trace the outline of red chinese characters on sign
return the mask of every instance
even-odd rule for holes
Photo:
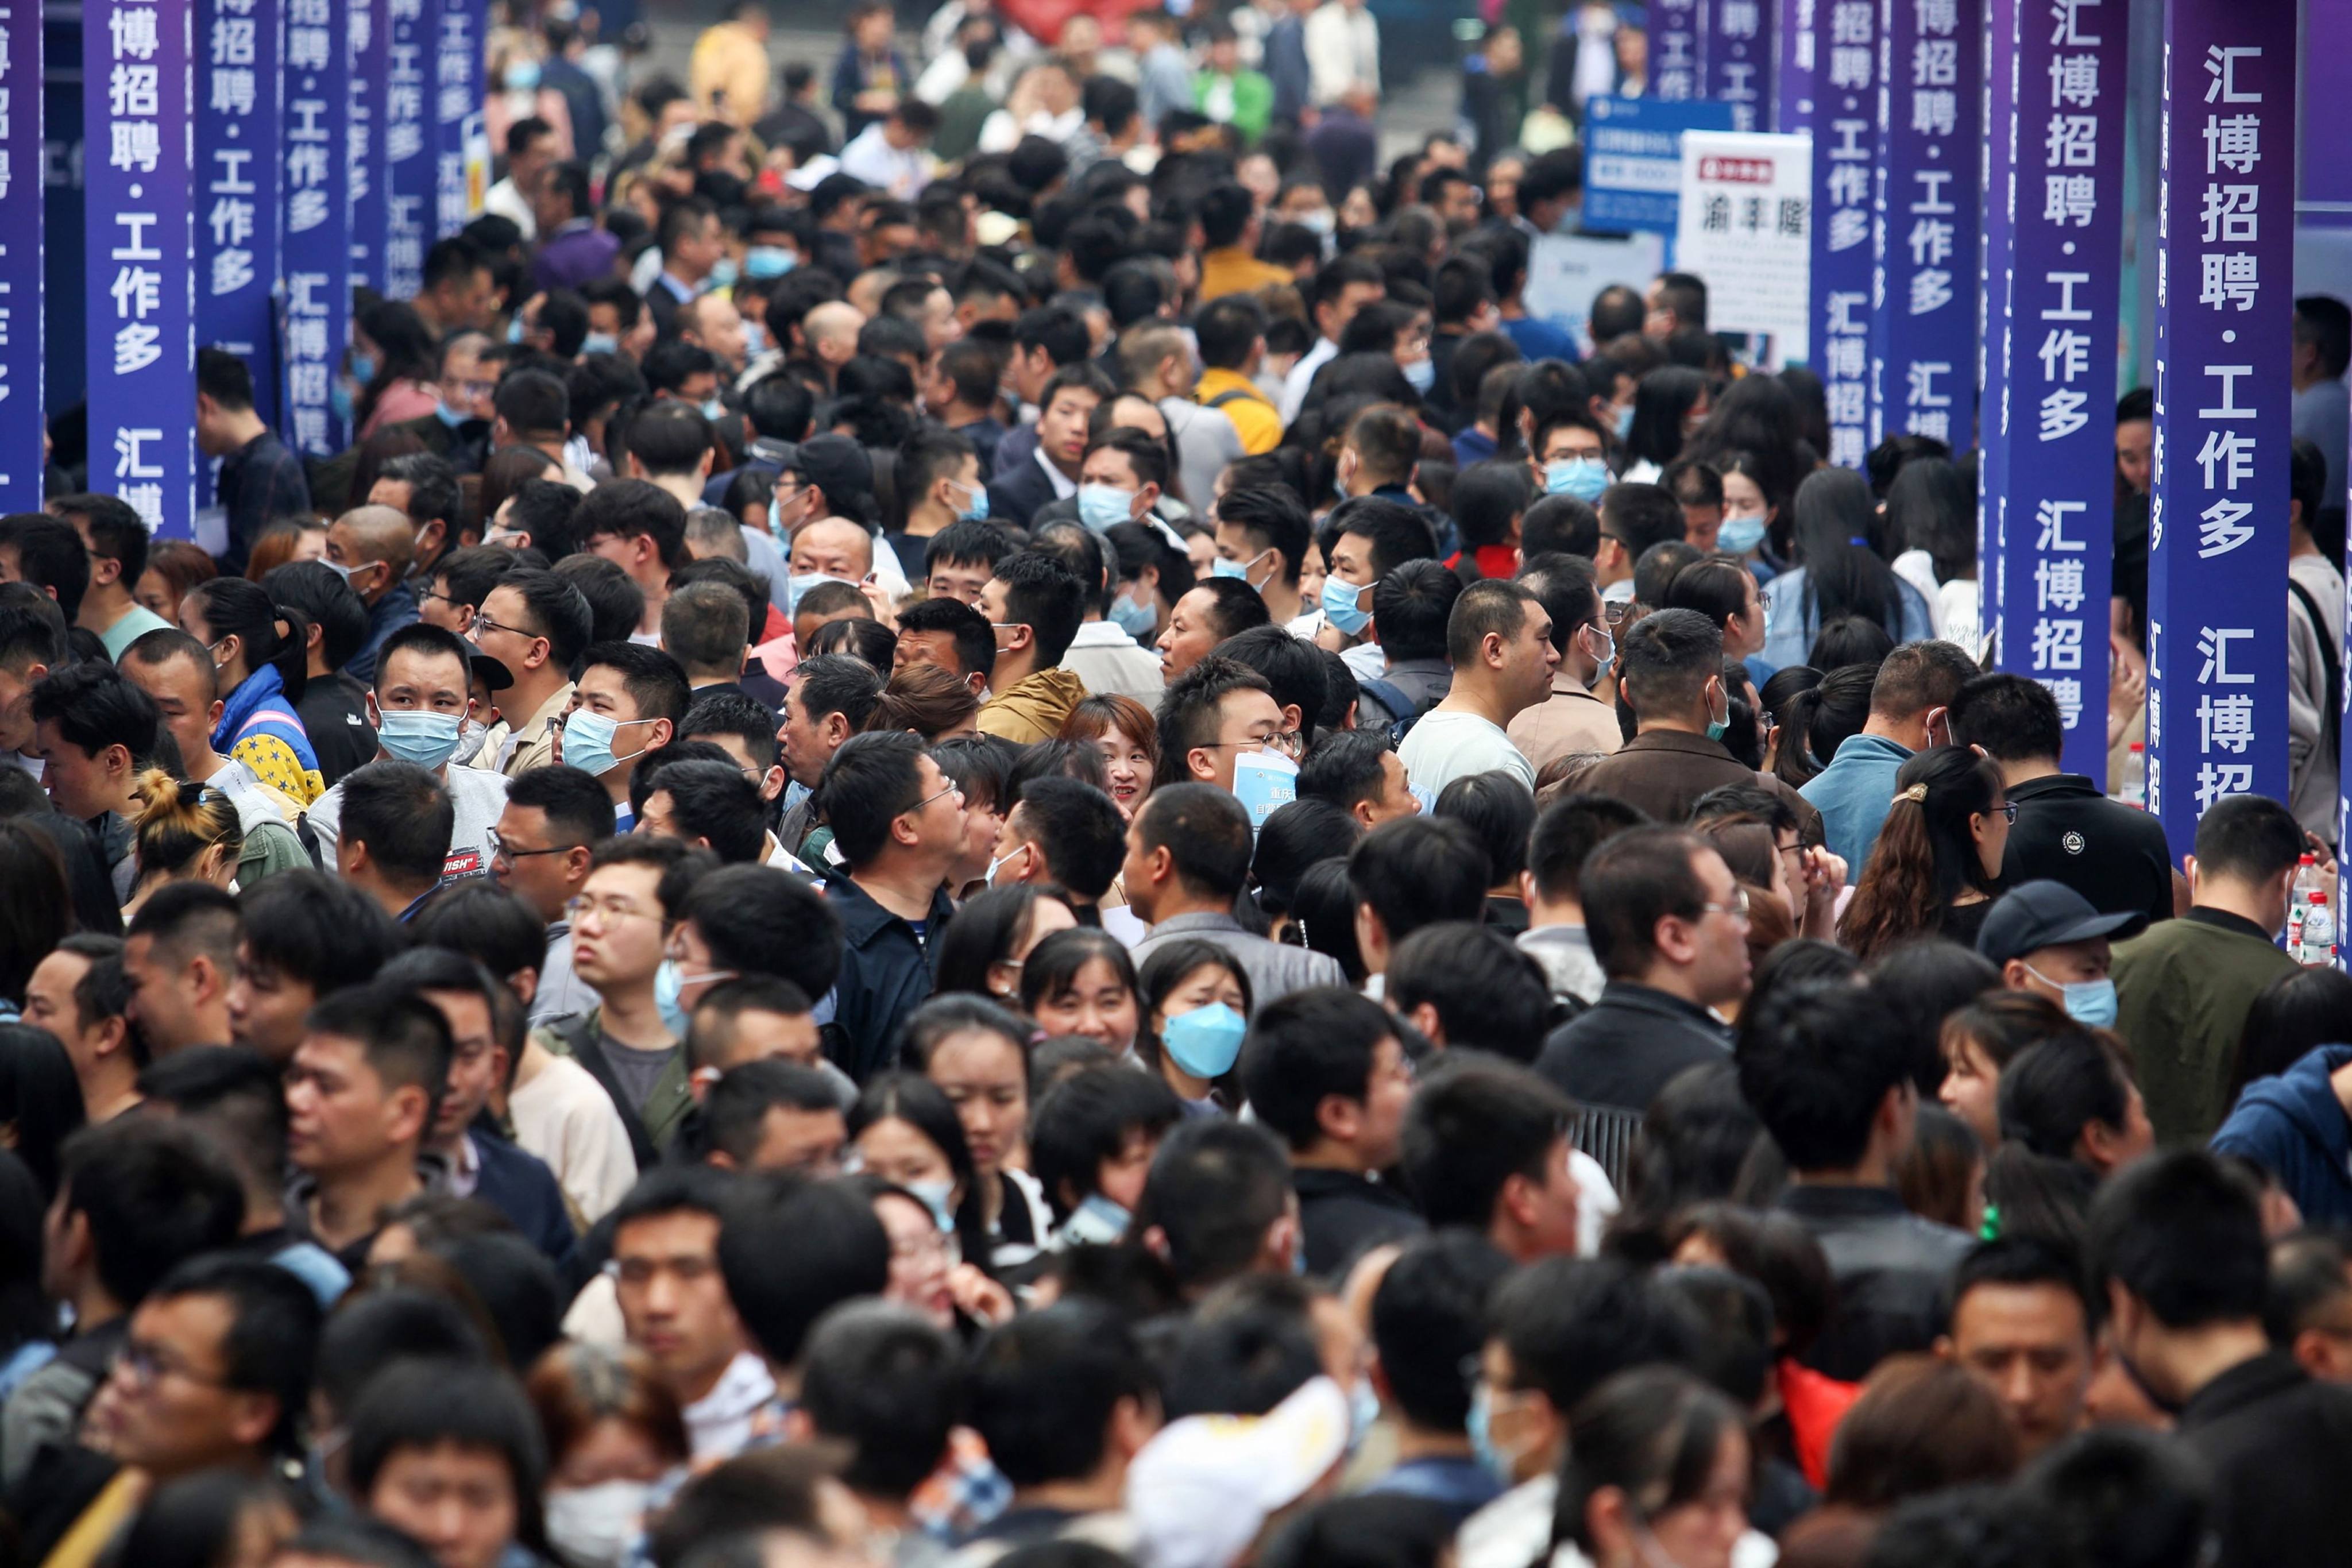
[[[1706,183],[1770,184],[1774,179],[1774,166],[1770,159],[1748,159],[1708,157],[1699,161],[1699,178]]]

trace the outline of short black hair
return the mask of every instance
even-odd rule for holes
[[[2046,1236],[2006,1235],[1971,1247],[1955,1268],[1948,1293],[1947,1321],[1954,1317],[1969,1291],[1980,1286],[2053,1285],[2074,1296],[2081,1309],[2086,1341],[2096,1341],[2102,1315],[2101,1303],[2086,1279],[2081,1257],[2068,1242]]]
[[[471,676],[470,651],[465,640],[453,631],[419,620],[395,628],[378,647],[376,672],[371,684],[380,694],[385,679],[384,668],[394,653],[412,650],[446,658],[458,664],[461,690]]]
[[[307,984],[320,997],[370,981],[385,960],[406,945],[403,931],[376,900],[341,879],[318,870],[298,869],[268,877],[239,893],[242,942],[253,963]]]
[[[696,694],[677,729],[678,742],[723,736],[740,740],[753,766],[763,770],[780,760],[775,714],[742,690],[713,689]]]
[[[441,949],[478,961],[491,974],[509,984],[522,970],[540,971],[544,963],[547,941],[545,923],[520,895],[503,889],[488,879],[475,878],[438,889],[412,919],[409,931],[418,946]]]
[[[920,784],[919,763],[926,751],[924,740],[909,731],[868,731],[849,737],[827,762],[814,803],[835,830],[835,845],[853,870],[867,865],[887,847],[892,823],[917,806]]]
[[[68,656],[68,625],[55,602],[31,584],[0,584],[0,664],[20,674],[36,663],[54,668],[63,663]]]
[[[1204,303],[1195,316],[1194,330],[1202,363],[1210,368],[1238,369],[1245,363],[1252,348],[1265,332],[1267,322],[1264,307],[1247,294],[1228,295]]]
[[[1449,1051],[1476,1047],[1518,1060],[1531,1060],[1549,1024],[1551,1004],[1549,981],[1539,963],[1494,929],[1467,922],[1448,921],[1421,927],[1394,946],[1387,967],[1383,998],[1402,1016],[1425,1002],[1436,1011]]]
[[[922,567],[927,576],[941,564],[986,564],[992,573],[997,563],[1017,552],[1018,544],[1007,531],[997,523],[964,520],[954,522],[933,536],[924,546]]]
[[[1153,1158],[1129,1230],[1139,1237],[1156,1226],[1166,1238],[1168,1268],[1181,1283],[1195,1288],[1209,1286],[1249,1268],[1262,1251],[1269,1226],[1284,1216],[1292,1197],[1290,1163],[1281,1144],[1265,1126],[1218,1117],[1183,1119],[1166,1134]]]
[[[1182,1117],[1182,1106],[1162,1078],[1118,1065],[1078,1071],[1037,1099],[1027,1128],[1032,1173],[1058,1215],[1097,1192],[1101,1163],[1119,1157],[1136,1135],[1157,1139]]]
[[[1286,585],[1297,585],[1313,536],[1309,512],[1294,490],[1268,486],[1244,487],[1237,485],[1216,500],[1216,521],[1241,529],[1255,551],[1275,550],[1280,558],[1278,580]],[[1208,308],[1213,310],[1227,302],[1221,300]]]
[[[551,659],[555,665],[567,670],[572,668],[591,641],[593,615],[580,587],[551,570],[528,567],[509,572],[497,584],[520,596],[530,624],[520,629],[549,640]]]
[[[1707,679],[1721,676],[1723,628],[1695,610],[1662,609],[1642,617],[1619,641],[1626,701],[1640,714],[1667,712],[1697,701]]]
[[[313,1007],[305,1024],[310,1031],[348,1040],[359,1047],[368,1065],[387,1089],[411,1087],[422,1089],[427,1097],[425,1124],[428,1130],[445,1088],[455,1045],[445,1015],[407,986],[378,979],[326,996]]]
[[[2269,1268],[2257,1194],[2219,1157],[2204,1149],[2176,1149],[2135,1163],[2110,1176],[2093,1201],[2087,1228],[2087,1253],[2095,1279],[2120,1283],[2168,1329],[2188,1330],[2217,1322],[2259,1321],[2264,1310]]]
[[[1393,750],[1385,732],[1369,729],[1343,729],[1328,731],[1317,740],[1303,758],[1296,785],[1297,798],[1323,800],[1350,812],[1359,805],[1378,798],[1385,785],[1386,770],[1382,758]]]
[[[1023,788],[1014,807],[1044,855],[1055,879],[1087,903],[1099,900],[1116,880],[1125,851],[1126,821],[1110,797],[1099,787],[1077,779],[1050,775],[1031,780]]]
[[[135,767],[152,759],[160,732],[160,712],[145,691],[115,667],[100,661],[86,661],[56,668],[31,688],[30,712],[36,722],[55,724],[60,739],[93,758],[115,745],[123,746]]]
[[[1447,658],[1449,624],[1465,586],[1459,575],[1435,560],[1407,561],[1382,575],[1373,586],[1372,608],[1381,649],[1389,661]]]
[[[551,570],[575,588],[591,611],[591,638],[599,643],[624,640],[634,634],[643,616],[645,593],[618,563],[583,552],[559,559]]]
[[[1192,591],[1206,594],[1211,601],[1210,624],[1221,642],[1244,631],[1271,624],[1271,613],[1259,592],[1240,579],[1211,575],[1195,579]]]
[[[723,863],[738,864],[758,861],[766,839],[765,809],[758,784],[746,776],[732,761],[667,760],[658,752],[631,782],[633,789],[644,781],[648,793],[666,793],[671,801],[671,816],[682,838],[704,840]]]
[[[490,546],[463,546],[447,551],[434,565],[431,574],[443,580],[448,589],[448,597],[457,604],[478,609],[491,589],[511,573],[521,569],[521,562],[513,552]]]
[[[1203,657],[1166,687],[1155,715],[1160,752],[1157,782],[1166,785],[1189,780],[1188,753],[1214,742],[1223,700],[1237,691],[1256,690],[1272,694],[1271,685],[1263,675],[1239,661],[1213,653]]]
[[[89,556],[117,561],[120,568],[118,581],[126,591],[133,590],[145,568],[150,541],[147,526],[134,509],[116,496],[85,492],[58,497],[46,503],[52,511],[65,519],[79,519],[89,531]],[[25,559],[20,546],[20,562]]]
[[[552,764],[518,773],[509,784],[507,799],[509,805],[538,809],[545,814],[551,830],[572,837],[574,847],[592,847],[613,835],[617,816],[610,795],[594,776],[574,766]]]
[[[1278,707],[1297,709],[1300,716],[1299,726],[1302,740],[1311,741],[1318,716],[1328,699],[1328,676],[1318,649],[1307,640],[1291,635],[1286,629],[1270,625],[1247,629],[1215,645],[1212,654],[1255,670],[1264,678]]]
[[[993,576],[1006,585],[1006,612],[1012,624],[1030,626],[1035,639],[1040,668],[1057,667],[1076,636],[1090,595],[1076,572],[1056,557],[1034,550],[1018,552],[995,563]]]
[[[2065,729],[2057,701],[2046,685],[2020,675],[1996,671],[1969,679],[1950,703],[1949,717],[1954,743],[1979,747],[1996,761],[2011,762],[2061,756]]]
[[[1360,840],[1349,854],[1348,874],[1351,895],[1360,905],[1370,905],[1392,947],[1419,928],[1443,921],[1476,921],[1482,918],[1486,890],[1493,883],[1485,849],[1475,833],[1461,822],[1424,815],[1383,821]]]
[[[1625,1368],[1653,1363],[1690,1366],[1701,1352],[1704,1330],[1689,1309],[1662,1286],[1658,1276],[1614,1257],[1588,1259],[1554,1256],[1538,1260],[1518,1270],[1496,1289],[1490,1300],[1489,1332],[1508,1350],[1517,1384],[1542,1392],[1557,1412],[1573,1411],[1591,1391]]]
[[[278,1420],[268,1440],[270,1449],[281,1455],[299,1451],[299,1434],[308,1416],[308,1389],[323,1314],[317,1294],[292,1272],[261,1258],[215,1254],[191,1258],[171,1269],[149,1291],[151,1300],[198,1295],[220,1299],[232,1314],[222,1344],[223,1387],[269,1394],[278,1405]]]
[[[438,881],[450,851],[455,824],[455,805],[447,787],[425,768],[398,759],[380,759],[353,771],[340,783],[342,797],[340,828],[342,841],[365,845],[371,862],[380,867],[387,877],[404,886]]]
[[[1311,986],[1266,1002],[1252,1022],[1242,1058],[1242,1082],[1258,1121],[1284,1138],[1294,1152],[1307,1151],[1323,1137],[1318,1111],[1324,1099],[1334,1096],[1360,1102],[1368,1098],[1377,1049],[1382,1040],[1398,1038],[1396,1019],[1381,1005],[1349,990]]]
[[[1540,897],[1556,901],[1580,900],[1580,876],[1588,856],[1604,841],[1621,832],[1647,824],[1650,819],[1639,808],[1611,796],[1596,795],[1571,795],[1556,799],[1539,814],[1528,843],[1528,865]]]
[[[1591,562],[1597,552],[1600,532],[1598,515],[1589,503],[1572,495],[1559,494],[1542,496],[1528,508],[1521,520],[1521,545],[1523,563],[1549,555],[1567,555]]]
[[[957,599],[942,596],[921,599],[898,613],[898,631],[901,637],[909,633],[946,632],[951,638],[960,669],[965,674],[977,673],[986,677],[993,673],[996,652],[993,632],[986,619],[977,610]]]
[[[2293,338],[2295,342],[2315,344],[2323,374],[2329,378],[2341,377],[2352,360],[2352,310],[2343,301],[2327,295],[2298,296],[2294,302]]]
[[[582,655],[582,670],[597,667],[611,668],[621,675],[623,687],[641,719],[667,719],[674,724],[683,717],[691,701],[691,689],[682,668],[675,658],[660,649],[627,641],[609,641],[593,644]]]
[[[404,514],[417,525],[438,520],[448,525],[453,539],[462,515],[462,493],[457,468],[446,459],[428,452],[407,453],[386,460],[375,477],[406,484],[412,489]],[[499,396],[505,396],[505,387],[528,375],[551,381],[541,373],[522,372],[501,384]]]
[[[1742,1017],[1737,1056],[1742,1093],[1798,1173],[1849,1170],[1862,1159],[1873,1123],[1886,1092],[1910,1081],[1911,1050],[1901,1032],[1889,1027],[1885,1005],[1868,987],[1831,981],[1804,981],[1771,989]]]
[[[1138,842],[1146,853],[1167,847],[1174,872],[1189,889],[1223,900],[1237,898],[1246,884],[1253,847],[1248,813],[1230,793],[1204,784],[1188,783],[1160,786],[1147,798],[1135,821]]]
[[[1511,1263],[1482,1236],[1456,1230],[1439,1233],[1410,1242],[1381,1279],[1370,1303],[1370,1331],[1389,1394],[1408,1421],[1420,1427],[1448,1433],[1464,1430],[1471,1409],[1470,1384],[1462,1369],[1478,1356],[1485,1342],[1488,1304],[1496,1288],[1510,1272]]]
[[[245,1188],[234,1165],[204,1132],[169,1119],[126,1117],[80,1130],[65,1142],[61,1149],[58,1199],[63,1216],[82,1215],[88,1224],[98,1281],[126,1310],[137,1305],[181,1261],[229,1246],[240,1233],[246,1213]]]
[[[1451,1039],[1445,1060],[1409,1101],[1401,1141],[1401,1164],[1424,1217],[1435,1227],[1465,1226],[1484,1234],[1491,1225],[1505,1184],[1515,1173],[1539,1186],[1548,1184],[1558,1167],[1557,1153],[1574,1130],[1579,1108],[1547,1079],[1515,1063],[1455,1054]]]
[[[1017,1489],[1087,1477],[1099,1468],[1111,1418],[1122,1400],[1150,1406],[1158,1393],[1151,1366],[1124,1322],[1108,1306],[1082,1299],[1066,1299],[1045,1309],[1023,1315],[992,1331],[972,1354],[970,1417],[997,1467]]]
[[[818,1435],[852,1445],[842,1479],[857,1491],[890,1498],[905,1499],[937,1468],[963,1410],[964,1366],[961,1345],[922,1314],[907,1306],[879,1301],[848,1302],[829,1312],[808,1337],[800,1400]]]
[[[399,1451],[451,1447],[498,1453],[507,1465],[518,1521],[516,1535],[523,1542],[540,1540],[541,1492],[548,1468],[544,1439],[531,1405],[510,1373],[469,1362],[417,1358],[396,1361],[368,1381],[347,1415],[349,1468],[353,1496],[366,1499],[384,1468]],[[451,1398],[451,1390],[463,1387],[466,1397]]]
[[[661,401],[647,406],[628,421],[626,437],[627,451],[649,475],[682,476],[694,474],[714,446],[710,423],[693,406],[676,401]]]
[[[1381,496],[1366,495],[1349,498],[1334,507],[1324,526],[1323,537],[1332,540],[1352,533],[1367,540],[1372,568],[1381,577],[1409,560],[1437,558],[1434,535],[1423,513],[1412,505]]]
[[[684,508],[676,498],[647,480],[625,479],[607,481],[587,493],[572,515],[572,523],[583,546],[592,545],[596,539],[608,536],[628,541],[642,535],[652,539],[663,566],[673,569],[686,561]]]
[[[679,921],[692,922],[715,963],[741,974],[773,975],[791,982],[813,998],[826,994],[837,980],[843,950],[842,926],[829,904],[802,879],[782,869],[763,865],[724,866],[698,879],[676,914]]]
[[[1622,481],[1609,487],[1601,497],[1598,511],[1601,534],[1616,538],[1636,561],[1656,544],[1684,540],[1687,526],[1680,505],[1672,493],[1657,484]]]
[[[197,392],[231,412],[252,410],[254,404],[254,392],[251,373],[241,358],[224,350],[205,346],[196,351]],[[428,273],[425,282],[428,288],[433,280]]]
[[[780,1174],[745,1177],[725,1207],[719,1243],[719,1261],[728,1293],[750,1339],[774,1366],[790,1366],[799,1362],[810,1330],[834,1306],[857,1298],[880,1295],[888,1285],[890,1241],[867,1200],[840,1185],[811,1184]]]
[[[2305,847],[2300,826],[2286,806],[2262,795],[2238,795],[2217,800],[2198,821],[2194,848],[2200,872],[2223,874],[2257,884],[2283,876],[2297,865]]]
[[[779,1058],[764,1058],[741,1063],[725,1071],[709,1087],[700,1107],[698,1152],[705,1159],[714,1152],[723,1152],[741,1169],[750,1166],[763,1139],[766,1117],[774,1108],[786,1107],[804,1112],[840,1111],[840,1101],[832,1079],[815,1068]],[[689,1030],[689,1052],[695,1042]],[[781,987],[789,983],[769,982]]]

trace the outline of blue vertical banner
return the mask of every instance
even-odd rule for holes
[[[436,174],[431,142],[433,29],[426,17],[426,0],[385,0],[387,25],[386,62],[383,142],[385,165],[383,291],[389,298],[410,299],[421,290],[423,256],[431,240]]]
[[[485,0],[430,0],[437,8],[434,73],[435,237],[453,235],[480,210],[484,168],[478,167],[487,136],[483,113],[485,63]]]
[[[1815,19],[1816,92],[1814,101],[1810,334],[1813,357],[1827,396],[1831,463],[1860,468],[1867,450],[1872,318],[1874,174],[1881,99],[1878,89],[1878,0],[1818,0]]]
[[[2013,235],[2020,129],[2017,112],[2016,55],[2022,0],[1983,0],[1983,56],[1986,65],[1980,97],[1983,130],[1978,173],[1981,203],[1976,321],[1978,329],[1977,372],[1979,403],[1977,530],[1980,629],[1990,632],[2000,622],[2005,559],[2004,503],[2009,412],[2007,372],[2013,305]]]
[[[43,500],[45,350],[43,300],[43,16],[37,0],[0,0],[0,512],[38,511]]]
[[[1704,25],[1700,0],[1652,0],[1649,10],[1647,95],[1669,101],[1689,100],[1702,95],[1701,35]]]
[[[348,0],[351,67],[347,135],[352,280],[353,285],[383,292],[387,221],[388,171],[384,131],[389,66],[387,0]]]
[[[2296,16],[2294,7],[2221,0],[2170,0],[2165,9],[2151,531],[2147,792],[2177,857],[2192,847],[2197,819],[2217,800],[2248,792],[2284,801],[2288,796],[2286,659],[2283,626],[2288,499]]]
[[[283,271],[286,382],[284,426],[293,450],[306,455],[329,456],[345,445],[343,425],[331,404],[331,381],[347,336],[351,285],[348,133],[351,51],[348,0],[287,0]]]
[[[1812,130],[1815,103],[1816,49],[1820,41],[1817,26],[1817,8],[1822,0],[1777,0],[1774,46],[1768,57],[1773,63],[1771,129],[1782,134],[1804,134]]]
[[[2066,731],[2062,766],[2096,779],[2105,777],[2109,656],[2105,646],[2112,574],[2113,440],[2123,186],[2122,165],[2127,30],[2125,0],[2072,0],[2054,8],[2023,0],[1996,0],[1990,68],[2015,83],[2002,122],[1991,126],[1994,143],[2010,149],[1999,285],[1987,330],[2006,404],[2004,418],[1987,408],[1987,481],[2004,518],[2005,592],[1999,608],[1999,667],[2042,681],[2055,696]]]
[[[1775,69],[1773,10],[1765,0],[1708,0],[1703,16],[1701,97],[1731,106],[1735,131],[1762,132],[1773,126],[1772,99]]]
[[[194,200],[189,0],[104,0],[84,10],[84,206],[88,265],[86,318],[89,483],[121,497],[158,535],[185,538],[193,531],[196,465],[194,429]]]
[[[283,20],[281,8],[254,0],[195,0],[195,330],[198,342],[241,356],[252,374],[257,408],[267,413],[279,407],[280,380],[271,298],[278,274],[280,215],[277,197],[282,169],[279,127]],[[200,502],[210,502],[215,466],[207,462],[199,474]]]
[[[1965,449],[1974,439],[1980,150],[1982,0],[1881,0],[1879,168],[1874,228],[1873,388],[1869,443],[1895,433],[1917,434]]]

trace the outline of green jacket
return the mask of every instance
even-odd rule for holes
[[[629,1135],[640,1173],[655,1169],[694,1102],[683,1043],[656,1077],[643,1107],[631,1106],[601,1047],[601,1005],[576,1015],[551,1021],[533,1032],[533,1038],[552,1053],[572,1058],[599,1081],[612,1100]]]
[[[1230,78],[1234,100],[1231,122],[1253,144],[1263,139],[1271,122],[1274,93],[1269,78],[1255,70],[1240,70]],[[1207,115],[1209,96],[1218,78],[1216,73],[1205,70],[1196,73],[1193,83],[1195,107]]]
[[[2117,1030],[2132,1047],[2147,1110],[2160,1141],[2168,1144],[2204,1142],[2230,1110],[2228,1089],[2249,1010],[2257,995],[2275,979],[2296,969],[2296,963],[2246,921],[2214,910],[2194,909],[2182,918],[2158,922],[2138,937],[2115,947],[2113,971],[2118,995]]]

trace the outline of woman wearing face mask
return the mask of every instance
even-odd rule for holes
[[[1027,957],[1043,940],[1076,925],[1075,915],[1057,889],[1045,884],[1018,883],[985,889],[965,901],[940,940],[934,996],[955,994],[983,997],[1012,1009],[1019,1006],[1020,982]]]
[[[1942,746],[1916,754],[1897,771],[1895,801],[1838,928],[1841,943],[1866,962],[1905,941],[1937,934],[1972,947],[1998,891],[2000,873],[2014,808],[2006,802],[2000,766],[1963,746]]]
[[[1079,1069],[1046,1091],[1038,1103],[1033,1136],[1033,1168],[1042,1186],[1050,1194],[1059,1222],[1049,1245],[1056,1252],[1078,1246],[1108,1246],[1122,1239],[1139,1200],[1154,1153],[1165,1133],[1183,1118],[1179,1100],[1161,1079],[1120,1063],[1106,1062]]]
[[[900,1071],[881,1075],[867,1084],[847,1117],[847,1131],[858,1169],[905,1188],[929,1209],[941,1229],[952,1235],[960,1259],[986,1268],[990,1254],[979,1175],[954,1106],[936,1085],[917,1074]]]
[[[1060,739],[1092,746],[1101,756],[1107,790],[1123,816],[1131,819],[1150,793],[1159,763],[1158,727],[1150,710],[1133,699],[1114,693],[1087,697],[1075,708],[1062,728]]]
[[[1158,948],[1145,963],[1139,978],[1145,1025],[1137,1037],[1138,1055],[1171,1087],[1190,1116],[1234,1112],[1243,1101],[1235,1070],[1253,1002],[1248,979],[1224,950],[1203,940],[1181,940]]]
[[[1746,1534],[1753,1457],[1744,1416],[1728,1398],[1681,1370],[1654,1365],[1618,1373],[1584,1396],[1568,1415],[1570,1440],[1559,1475],[1552,1533],[1553,1547],[1571,1547],[1591,1568],[1728,1568]]]
[[[213,750],[244,765],[259,781],[308,807],[323,794],[326,786],[304,725],[296,710],[307,685],[308,619],[298,611],[275,605],[262,585],[237,578],[215,578],[194,587],[180,603],[178,619],[181,629],[205,646],[217,668],[217,688],[225,694],[223,714],[212,735]]]
[[[677,1404],[641,1351],[631,1348],[567,1342],[548,1352],[532,1370],[525,1387],[546,1437],[549,1460],[545,1509],[548,1542],[568,1568],[619,1568],[640,1532],[655,1487],[687,1463],[690,1450]]]
[[[1980,637],[1975,505],[1969,481],[1957,464],[1930,457],[1907,463],[1889,489],[1885,515],[1889,539],[1899,551],[1892,564],[1895,574],[1929,598],[1938,637],[1974,651]]]
[[[1777,501],[1765,491],[1762,466],[1753,454],[1736,450],[1724,455],[1713,464],[1723,483],[1723,520],[1717,535],[1717,549],[1738,558],[1761,584],[1772,581],[1780,568],[1768,554],[1768,535],[1780,510]]]
[[[352,416],[357,422],[357,440],[364,440],[383,426],[429,416],[438,405],[441,393],[436,384],[436,354],[434,335],[414,307],[403,300],[379,300],[362,309],[354,316],[347,370],[354,387]]]
[[[1115,524],[1105,536],[1114,554],[1117,587],[1107,618],[1147,647],[1153,645],[1167,625],[1176,602],[1192,590],[1197,580],[1196,568],[1187,553],[1171,545],[1159,529],[1149,523],[1134,522]],[[1210,534],[1210,552],[1213,560],[1213,534]]]
[[[1043,1245],[1050,1229],[1048,1211],[1038,1185],[1018,1164],[1024,1160],[1030,1105],[1030,1070],[1027,1042],[1034,1026],[1003,1008],[970,996],[936,996],[908,1018],[903,1057],[908,1066],[923,1074],[946,1095],[957,1112],[973,1163],[992,1265],[999,1269],[1026,1263]]]
[[[1648,372],[1638,383],[1633,405],[1633,419],[1624,438],[1625,467],[1622,478],[1628,482],[1656,483],[1664,468],[1678,457],[1687,437],[1706,417],[1711,407],[1705,374],[1686,366],[1668,365]]]
[[[495,86],[484,98],[485,125],[490,146],[504,149],[509,127],[518,121],[535,117],[545,121],[552,131],[553,156],[559,162],[573,157],[573,137],[568,102],[561,93],[543,84],[541,60],[530,47],[518,45],[491,59],[489,81]]]
[[[1081,928],[1049,936],[1032,952],[1022,972],[1022,1005],[1049,1035],[1080,1035],[1123,1057],[1133,1051],[1140,1019],[1135,973],[1124,944],[1100,930]]]
[[[1933,637],[1933,611],[1918,590],[1896,575],[1879,554],[1885,521],[1875,509],[1867,479],[1849,468],[1824,468],[1808,477],[1795,496],[1795,543],[1798,564],[1775,579],[1762,660],[1773,669],[1805,661],[1808,649],[1822,626],[1846,616],[1857,616],[1882,626],[1897,644]]]

